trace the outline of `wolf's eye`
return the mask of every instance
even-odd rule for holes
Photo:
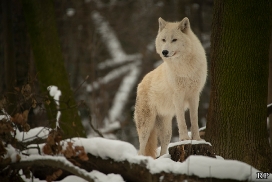
[[[178,39],[173,39],[172,42],[176,42],[177,40]]]
[[[164,39],[161,40],[164,42],[166,42],[166,40]]]

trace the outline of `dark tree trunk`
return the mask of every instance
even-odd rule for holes
[[[4,60],[5,70],[4,68],[5,74],[5,90],[7,94],[7,97],[9,101],[9,104],[7,108],[7,112],[11,115],[14,114],[15,103],[15,99],[13,94],[11,93],[14,91],[14,87],[16,84],[16,72],[15,61],[14,50],[13,39],[12,22],[11,1],[9,0],[2,0],[2,4],[3,20],[3,31],[4,51]]]
[[[60,89],[62,93],[60,105],[62,116],[61,114],[60,123],[61,128],[64,132],[64,137],[79,136],[84,137],[85,133],[79,116],[78,111],[72,90],[71,90],[64,64],[64,60],[62,54],[58,36],[57,31],[53,4],[51,0],[44,0],[40,1],[34,0],[23,0],[23,8],[26,21],[33,51],[36,67],[38,74],[38,78],[40,82],[41,87],[41,91],[47,92],[47,87],[51,85],[55,85]],[[55,103],[51,103],[51,111],[56,111]],[[56,112],[48,113],[52,115],[48,117],[52,119],[56,117]]]
[[[262,171],[272,172],[271,157],[271,152],[268,140],[266,119],[267,111],[266,106],[267,102],[268,78],[268,59],[271,30],[271,16],[270,1],[266,0],[248,0],[236,1],[232,0],[228,1],[214,0],[214,9],[211,42],[211,79],[212,87],[206,134],[206,140],[212,143],[216,154],[220,155],[227,159],[236,159],[247,163]]]
[[[271,104],[272,102],[272,35],[271,38],[270,44],[269,61],[269,71],[268,88],[268,104]],[[270,145],[272,148],[272,116],[271,112],[268,112],[269,122],[269,127],[270,141]],[[269,111],[272,109],[268,110]]]

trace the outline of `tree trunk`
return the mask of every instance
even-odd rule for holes
[[[40,1],[34,0],[23,0],[23,8],[26,21],[31,42],[32,47],[41,88],[42,92],[46,92],[48,86],[53,85],[57,86],[61,90],[62,94],[61,98],[62,102],[60,102],[61,113],[60,124],[61,128],[64,132],[64,137],[79,136],[84,137],[85,133],[80,119],[74,98],[72,90],[71,90],[64,64],[64,60],[62,56],[61,49],[57,32],[54,10],[53,4],[51,0],[44,0]],[[51,111],[56,111],[56,107],[54,103],[51,103]],[[56,118],[56,112],[52,113],[48,112],[47,113],[52,115],[48,118]]]
[[[10,93],[14,91],[14,88],[16,84],[16,74],[15,59],[14,52],[13,37],[12,22],[11,1],[9,0],[2,0],[3,23],[3,31],[4,51],[4,60],[5,70],[4,68],[5,74],[5,91],[7,92],[7,96],[8,100],[10,103],[7,108],[7,112],[11,115],[14,114],[15,102],[16,100],[14,95]]]
[[[271,104],[272,102],[272,35],[271,38],[270,45],[269,60],[269,72],[268,87],[268,104]],[[269,119],[269,127],[270,141],[270,145],[272,148],[272,114],[270,114],[268,115]]]
[[[233,0],[227,1],[215,0],[212,28],[211,45],[211,84],[212,82],[210,105],[209,109],[206,136],[206,140],[212,143],[216,154],[220,155],[227,159],[236,159],[247,163],[262,171],[268,172],[272,172],[271,157],[271,153],[268,140],[266,118],[266,111],[268,83],[268,59],[271,28],[271,12],[268,0],[243,0],[238,2]]]

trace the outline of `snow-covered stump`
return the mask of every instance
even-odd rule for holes
[[[178,162],[182,162],[186,160],[190,155],[199,155],[206,156],[214,158],[216,158],[215,153],[214,155],[213,149],[210,143],[206,142],[196,141],[191,140],[193,141],[186,141],[175,143],[174,145],[170,146],[168,150],[172,160]],[[189,142],[191,143],[188,143]]]

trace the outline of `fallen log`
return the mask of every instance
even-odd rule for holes
[[[226,176],[222,179],[215,178],[206,174],[202,177],[196,176],[198,168],[191,169],[188,161],[184,161],[189,165],[178,164],[170,160],[168,155],[167,155],[155,160],[149,157],[138,156],[135,148],[131,145],[124,142],[114,141],[98,138],[91,139],[82,139],[77,141],[84,146],[92,146],[90,147],[86,147],[84,152],[79,153],[76,147],[78,147],[75,138],[73,142],[74,147],[73,149],[71,143],[67,144],[62,156],[38,155],[41,152],[35,151],[29,152],[30,156],[24,157],[16,162],[10,162],[7,164],[0,163],[0,181],[5,181],[1,179],[1,175],[7,173],[7,178],[10,171],[18,171],[23,168],[23,174],[30,177],[30,173],[41,179],[53,179],[55,182],[69,175],[76,175],[88,181],[94,180],[89,174],[90,171],[95,170],[105,174],[120,174],[126,182],[157,182],[194,181],[200,182],[205,181],[221,182],[222,181],[239,181],[237,180],[231,180]],[[198,154],[215,157],[210,144],[204,141],[198,142],[200,141],[186,141],[170,144],[170,153],[175,161],[181,161],[186,159],[190,155],[198,155]],[[190,161],[195,160],[199,160],[199,157],[193,157]],[[73,151],[77,151],[78,155],[71,155]],[[102,151],[110,148],[109,152]],[[187,167],[187,172],[183,169]],[[104,149],[97,150],[99,147]],[[202,166],[207,166],[206,164]]]
[[[120,174],[126,182],[177,182],[186,180],[189,182],[211,182],[209,181],[218,182],[234,182],[238,180],[223,179],[211,178],[201,178],[197,176],[189,176],[185,174],[176,174],[169,172],[151,173],[147,166],[147,161],[143,161],[140,163],[131,163],[127,161],[116,161],[109,158],[105,159],[93,155],[88,153],[89,160],[83,161],[78,157],[74,157],[68,160],[78,167],[87,171],[97,170],[105,174],[108,174],[112,173],[116,174]],[[53,162],[51,166],[49,163],[35,163],[35,167],[29,169],[35,174],[33,175],[41,179],[45,179],[48,174],[45,170],[56,167]],[[63,175],[60,177],[62,178],[68,175],[74,174],[76,173],[71,173],[71,170],[67,170],[67,167],[61,168],[63,171]],[[16,166],[17,169],[20,165],[20,162]],[[63,165],[58,165],[59,168]]]

